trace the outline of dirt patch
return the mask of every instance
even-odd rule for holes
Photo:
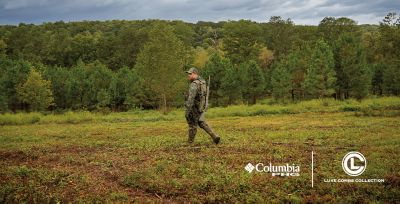
[[[102,148],[96,147],[78,146],[57,146],[59,147],[47,148],[46,148],[45,152],[48,153],[67,153],[74,154],[89,153],[93,153],[97,152],[97,151]]]
[[[33,160],[37,160],[39,156],[37,154],[33,153],[27,153],[21,150],[14,150],[10,151],[0,151],[0,157],[1,157],[3,161],[10,161],[23,162]]]

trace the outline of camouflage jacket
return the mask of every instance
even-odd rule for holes
[[[206,89],[206,81],[202,78],[199,76],[198,78],[194,80],[190,83],[188,96],[185,104],[186,110],[186,112],[194,111],[199,112],[203,112],[205,107],[205,99],[207,90]]]

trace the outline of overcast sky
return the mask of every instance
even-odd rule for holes
[[[154,19],[181,20],[189,22],[206,21],[214,21],[246,19],[261,22],[267,22],[271,16],[281,16],[284,18],[291,18],[295,24],[302,24],[317,25],[325,16],[342,17],[342,16],[350,18],[356,21],[360,24],[378,24],[388,12],[400,13],[400,0],[339,0],[337,1],[329,0],[215,0],[0,0],[0,24],[37,23],[60,21],[103,20],[123,19],[127,20],[142,19]]]

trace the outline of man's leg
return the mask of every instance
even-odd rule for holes
[[[200,121],[198,122],[199,126],[200,127],[206,131],[211,137],[213,139],[214,143],[218,144],[220,140],[220,137],[214,133],[214,132],[211,128],[206,122],[207,121]]]
[[[188,124],[189,128],[188,133],[188,143],[193,143],[194,141],[195,136],[197,132],[197,125],[194,121],[190,121]]]

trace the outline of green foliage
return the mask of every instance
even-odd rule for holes
[[[231,61],[235,65],[246,62],[250,60],[257,60],[261,49],[262,43],[261,35],[262,31],[260,26],[254,22],[249,21],[245,20],[240,20],[238,21],[231,21],[225,24],[223,28],[224,31],[223,48],[226,53],[226,55]]]
[[[4,113],[4,112],[8,111],[7,99],[5,95],[4,94],[3,89],[4,88],[0,87],[0,113]]]
[[[223,28],[224,23],[219,23],[203,22],[199,21],[197,26],[196,27],[196,32],[198,41],[196,42],[196,46],[201,46],[207,49],[210,49],[221,54],[223,33],[224,33]]]
[[[113,78],[110,87],[112,99],[112,106],[115,108],[121,108],[122,110],[126,110],[140,105],[140,101],[139,101],[142,96],[142,92],[141,88],[143,81],[139,77],[136,70],[131,70],[127,67],[122,67],[124,68],[119,69]]]
[[[43,44],[46,43],[48,46],[40,52],[43,53],[43,63],[54,66],[68,67],[72,66],[77,62],[73,60],[72,56],[72,39],[71,32],[67,29],[63,27],[60,27],[57,32],[47,37],[47,39],[41,39],[44,41]]]
[[[71,44],[71,57],[73,61],[81,60],[86,63],[94,62],[97,58],[98,53],[97,53],[99,41],[100,41],[102,33],[98,32],[94,33],[91,33],[87,31],[80,33],[71,38],[72,43]]]
[[[400,62],[399,58],[400,54],[400,16],[395,13],[389,13],[383,20],[379,27],[379,32],[380,36],[378,50],[382,57],[381,64],[386,65],[382,72],[383,89],[384,93],[392,95],[400,95],[400,76],[399,78],[400,70]]]
[[[368,95],[369,90],[371,83],[371,72],[366,60],[366,53],[362,43],[361,31],[354,20],[343,17],[337,19],[333,17],[325,17],[320,23],[318,27],[320,34],[333,49],[335,69],[337,79],[336,82],[336,90],[337,98],[345,98],[354,97],[358,99],[361,99]]]
[[[97,106],[101,108],[103,108],[110,104],[111,98],[109,94],[108,90],[104,89],[100,89],[98,93],[97,94]]]
[[[344,17],[338,18],[330,17],[326,17],[319,23],[318,27],[318,31],[320,36],[324,38],[326,43],[328,43],[332,48],[336,42],[340,37],[343,34],[349,34],[358,35],[360,30],[357,26],[357,24],[354,20]]]
[[[184,45],[188,46],[192,46],[194,43],[195,32],[194,31],[191,25],[189,25],[186,23],[182,21],[173,21],[173,29],[176,36]]]
[[[399,55],[400,55],[400,15],[399,15],[395,13],[388,13],[380,24],[379,29],[379,49],[381,56],[382,54],[385,60],[390,62],[390,63],[397,60]]]
[[[242,90],[243,98],[247,100],[250,104],[255,104],[258,97],[262,96],[264,94],[265,82],[263,74],[259,67],[255,61],[248,61],[250,62],[246,63],[239,67],[240,79],[240,80],[242,84]]]
[[[96,62],[87,65],[86,68],[88,87],[88,91],[84,94],[87,96],[88,104],[90,108],[99,107],[104,107],[109,105],[111,101],[109,90],[113,74],[111,70],[101,63],[96,61]]]
[[[383,89],[385,93],[393,95],[399,95],[400,93],[400,60],[398,60],[397,63],[394,63],[390,65],[384,70],[383,77]]]
[[[185,51],[182,43],[175,35],[172,27],[163,22],[159,22],[154,24],[149,33],[149,40],[139,54],[135,68],[140,76],[142,77],[144,86],[149,88],[152,94],[153,92],[159,101],[159,107],[163,107],[163,112],[166,113],[167,107],[172,105],[172,100],[180,93],[182,93],[185,84],[184,81],[184,65]]]
[[[356,37],[349,34],[344,34],[339,37],[336,45],[335,52],[335,67],[338,80],[337,81],[337,91],[340,95],[341,98],[356,97],[354,98],[360,99],[364,98],[368,93],[370,87],[371,81],[371,72],[368,67],[365,60],[365,54],[362,47],[361,40],[359,37]]]
[[[287,65],[283,62],[278,62],[275,66],[272,72],[271,80],[272,88],[273,86],[272,93],[273,97],[277,100],[281,100],[283,102],[287,101],[287,100],[290,96],[290,92],[292,89],[292,85],[291,83],[292,77],[289,70]]]
[[[225,72],[223,77],[221,80],[221,93],[222,95],[227,97],[227,104],[229,105],[233,104],[236,100],[241,99],[242,91],[243,89],[239,70],[231,65],[229,60],[227,59],[226,59],[224,67],[225,67]]]
[[[0,77],[0,113],[3,113],[7,111],[8,109],[8,103],[7,99],[4,85],[2,80],[4,80],[3,77]]]
[[[371,64],[372,82],[371,80],[372,89],[372,93],[376,95],[381,95],[383,94],[384,84],[384,80],[383,75],[385,71],[386,73],[387,67],[387,65],[382,63]],[[389,73],[388,71],[387,73]]]
[[[72,99],[69,98],[68,89],[68,81],[69,81],[71,77],[70,75],[70,71],[64,68],[60,67],[48,67],[45,71],[44,76],[47,80],[51,81],[51,88],[54,99],[54,102],[58,108],[64,109],[68,107],[68,101]]]
[[[6,42],[2,39],[0,37],[0,59],[4,59],[6,56],[6,50],[7,46]]]
[[[29,109],[35,111],[41,111],[46,109],[53,104],[54,99],[52,95],[51,88],[51,82],[43,79],[42,78],[41,74],[34,69],[31,69],[27,79],[23,84],[21,84],[17,87],[17,91],[19,95],[21,101],[29,105]]]
[[[271,79],[271,86],[274,90],[274,85],[272,82],[274,76],[275,78],[275,85],[278,79],[277,78],[277,73],[274,74],[274,70],[276,67],[280,67],[278,72],[288,72],[281,74],[286,75],[291,79],[289,81],[285,82],[282,81],[282,83],[289,84],[289,90],[292,100],[293,101],[297,101],[303,99],[305,94],[304,87],[304,82],[306,73],[311,63],[311,57],[313,54],[313,48],[310,44],[306,43],[301,46],[290,52],[285,56],[281,56],[272,68]],[[283,88],[280,87],[275,87],[275,91]],[[277,93],[273,91],[273,96],[277,97]],[[283,98],[282,94],[279,98]]]
[[[4,103],[7,103],[5,109],[12,109],[10,110],[22,109],[22,105],[19,99],[19,96],[17,92],[17,86],[25,82],[31,68],[29,64],[23,61],[17,61],[7,59],[3,60],[0,60],[1,73],[0,78],[0,83],[1,83],[0,87],[2,90],[1,94],[2,98],[2,106],[4,106]]]
[[[335,73],[334,68],[334,61],[333,54],[329,46],[323,40],[319,40],[316,44],[311,57],[311,61],[309,66],[307,72],[304,82],[304,88],[308,98],[321,98],[329,96],[335,92],[334,86],[336,81]]]
[[[132,67],[134,66],[138,55],[143,46],[148,39],[148,30],[152,23],[145,24],[138,22],[127,24],[122,24],[113,28],[120,30],[117,32],[105,32],[102,36],[99,42],[98,58],[101,62],[105,64],[112,70],[117,70],[123,66]]]
[[[294,43],[297,39],[297,34],[299,33],[294,33],[294,23],[289,19],[284,20],[279,16],[272,16],[269,20],[269,22],[263,26],[263,33],[265,37],[265,42],[268,48],[274,50],[275,56],[286,55],[292,48]]]
[[[304,87],[303,87],[306,71],[310,63],[310,55],[312,55],[312,50],[308,45],[304,45],[304,48],[294,50],[289,53],[285,56],[281,56],[280,58],[273,66],[271,77],[272,94],[275,99],[283,99],[283,101],[291,96],[292,100],[293,101],[301,99],[304,97]]]
[[[210,96],[209,96],[211,104],[217,106],[222,105],[222,104],[221,100],[223,96],[223,92],[228,90],[227,89],[229,80],[225,85],[227,85],[224,91],[221,90],[223,89],[221,89],[224,77],[226,73],[225,71],[229,69],[233,66],[230,60],[222,57],[216,53],[214,53],[209,59],[206,63],[204,68],[200,74],[206,79],[208,80],[209,77],[211,77],[210,92]]]
[[[84,63],[81,60],[77,65],[70,69],[70,76],[66,81],[66,88],[67,90],[66,95],[68,107],[70,107],[74,109],[83,109],[88,106],[87,105],[86,98],[87,91],[89,91],[89,86],[87,78],[86,68]]]

